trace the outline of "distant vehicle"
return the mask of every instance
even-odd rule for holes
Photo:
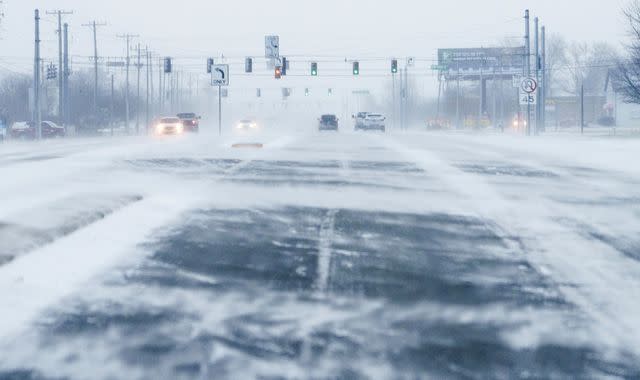
[[[36,131],[32,126],[32,122],[16,122],[10,127],[9,134],[12,139],[34,139]]]
[[[356,130],[379,130],[384,132],[386,129],[386,123],[385,125],[386,118],[381,114],[371,113],[367,113],[364,118],[361,122],[356,124]]]
[[[157,135],[179,135],[184,133],[184,127],[182,121],[177,117],[165,117],[157,120],[153,128],[153,132]]]
[[[450,129],[451,127],[451,123],[448,119],[438,118],[433,118],[435,119],[430,119],[426,121],[426,124],[427,130],[437,130]]]
[[[199,133],[199,125],[201,118],[194,113],[180,113],[176,115],[182,122],[185,132]]]
[[[325,131],[329,130],[334,131],[338,131],[339,127],[339,120],[336,115],[330,114],[326,114],[321,116],[318,120],[319,121],[319,125],[318,129],[321,131]]]
[[[66,129],[64,126],[60,126],[50,121],[42,121],[42,137],[47,138],[66,137]]]
[[[260,129],[260,127],[258,123],[254,120],[248,119],[243,119],[245,120],[241,120],[235,125],[236,130],[243,131],[255,131]]]
[[[368,113],[369,112],[360,112],[355,115],[353,115],[353,117],[355,124],[355,128],[356,130],[365,128],[364,127],[364,122]]]
[[[0,121],[0,142],[3,142],[6,137],[7,133],[7,131],[6,127],[4,123]]]
[[[34,122],[17,122],[12,125],[9,133],[12,139],[36,139],[37,133]],[[53,122],[49,121],[42,121],[41,126],[41,130],[42,138],[51,138],[66,137],[66,130],[64,126],[59,126]]]
[[[522,131],[526,130],[527,126],[527,121],[525,117],[522,115],[518,114],[517,113],[512,120],[512,129],[515,131]]]

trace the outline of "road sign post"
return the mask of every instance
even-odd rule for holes
[[[219,135],[222,136],[222,87],[225,86],[225,87],[229,85],[229,64],[221,64],[215,65],[215,64],[211,66],[211,86],[218,86],[218,115]]]

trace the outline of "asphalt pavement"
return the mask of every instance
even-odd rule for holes
[[[533,142],[523,137],[461,134],[395,133],[296,133],[253,137],[264,148],[231,148],[238,138],[190,137],[156,140],[141,138],[0,145],[0,196],[6,205],[0,212],[0,374],[0,379],[385,379],[640,378],[640,324],[638,300],[640,295],[640,172],[628,164],[640,142],[545,137]]]

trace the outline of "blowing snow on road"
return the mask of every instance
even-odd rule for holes
[[[640,300],[640,173],[629,158],[640,148],[640,139],[583,138],[569,144],[563,136],[531,140],[522,137],[458,133],[326,134],[291,133],[285,136],[263,136],[264,149],[233,149],[233,139],[189,137],[151,141],[141,138],[51,142],[7,145],[1,149],[0,228],[0,379],[103,379],[122,378],[159,379],[248,378],[634,378],[639,377]]]

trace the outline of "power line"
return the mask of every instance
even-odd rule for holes
[[[106,23],[98,23],[94,20],[89,24],[82,24],[82,26],[91,27],[93,32],[94,52],[93,58],[94,60],[94,89],[93,100],[94,112],[97,111],[98,93],[98,82],[99,84],[98,75],[98,58],[97,35],[97,27],[102,26],[106,26]]]

